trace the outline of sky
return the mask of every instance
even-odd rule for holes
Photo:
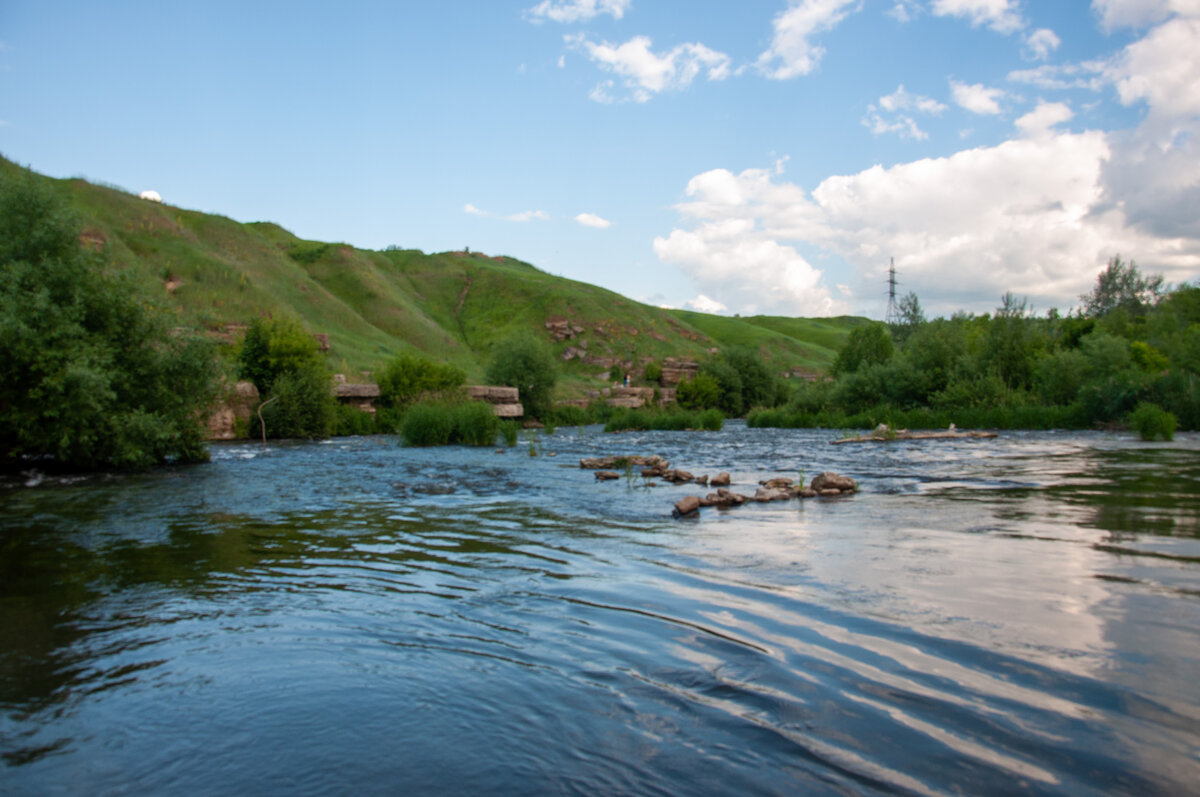
[[[462,249],[514,256],[553,274],[597,284],[646,303],[728,314],[885,316],[889,262],[895,263],[900,296],[913,291],[929,316],[993,311],[1009,290],[1039,312],[1077,307],[1107,261],[1117,255],[1176,284],[1200,279],[1200,0],[659,0],[571,0],[290,3],[0,0],[0,155],[44,173],[157,192],[169,204],[251,221],[275,221],[302,238],[433,252]]]

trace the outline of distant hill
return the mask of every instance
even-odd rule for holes
[[[702,359],[713,348],[748,345],[781,372],[825,370],[849,332],[866,318],[727,317],[651,307],[593,285],[548,274],[514,258],[471,252],[424,253],[414,250],[365,251],[346,244],[303,240],[273,222],[243,223],[140,198],[118,188],[72,179],[56,181],[82,218],[84,244],[106,249],[114,266],[129,270],[148,294],[161,297],[180,314],[180,325],[201,327],[232,341],[241,325],[262,314],[296,316],[312,334],[328,335],[330,367],[356,381],[398,352],[414,350],[464,368],[471,380],[480,379],[493,345],[509,335],[527,331],[552,342],[563,363],[567,394],[601,386],[600,374],[616,381],[626,362],[637,372],[643,362],[671,357]],[[20,167],[0,157],[0,171],[10,173]]]

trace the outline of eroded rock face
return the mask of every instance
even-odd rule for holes
[[[237,428],[246,426],[259,401],[259,393],[253,383],[248,381],[238,381],[230,388],[219,405],[213,410],[207,421],[207,440],[226,440],[235,439],[237,435]]]

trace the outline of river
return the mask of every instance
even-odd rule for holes
[[[0,793],[16,795],[245,794],[1195,794],[1200,790],[1200,436],[1155,444],[1103,433],[1005,433],[997,439],[830,446],[830,431],[750,429],[735,421],[719,433],[604,433],[567,428],[508,449],[408,449],[388,437],[213,446],[211,463],[136,474],[61,478],[31,472],[0,485]],[[858,478],[862,491],[849,497],[702,510],[698,518],[672,519],[672,503],[703,488],[648,483],[633,474],[603,484],[577,465],[581,456],[658,453],[693,473],[731,472],[735,491],[752,493],[759,480],[831,470]]]

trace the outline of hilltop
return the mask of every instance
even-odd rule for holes
[[[356,380],[399,352],[414,351],[463,367],[470,379],[479,379],[494,343],[518,332],[531,332],[552,342],[564,368],[564,390],[574,394],[617,378],[624,368],[667,357],[702,359],[714,348],[748,346],[781,374],[825,371],[850,331],[867,319],[843,318],[726,317],[651,307],[597,286],[549,274],[515,258],[463,251],[428,254],[409,249],[365,250],[342,243],[304,240],[273,222],[246,223],[140,198],[121,189],[80,179],[52,180],[65,194],[84,225],[81,236],[86,245],[106,251],[113,267],[129,272],[144,292],[166,302],[179,316],[179,325],[202,328],[231,342],[252,318],[266,314],[295,316],[312,333],[328,339],[328,365]],[[22,168],[0,157],[0,171]]]

